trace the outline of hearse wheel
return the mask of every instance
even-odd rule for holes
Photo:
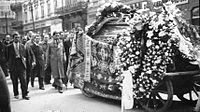
[[[87,88],[89,84],[86,82],[84,82],[83,88],[81,90],[82,94],[86,96],[87,97],[92,98],[96,96],[85,89]]]
[[[187,104],[190,104],[195,105],[197,100],[199,96],[198,92],[200,91],[200,83],[199,76],[197,77],[194,76],[193,79],[193,83],[191,89],[189,90],[192,90],[187,92],[189,93],[177,94],[177,97],[182,101]]]
[[[139,100],[139,102],[144,109],[149,112],[166,112],[166,111],[171,105],[173,97],[173,88],[171,80],[167,77],[164,78],[164,79],[152,93],[151,93],[149,98],[147,98]],[[165,100],[162,96],[160,95],[164,95],[165,96]]]

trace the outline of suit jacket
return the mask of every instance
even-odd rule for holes
[[[44,66],[44,52],[41,45],[38,45],[34,44],[29,47],[31,47],[33,52],[35,56],[36,62],[36,64],[41,64],[39,65]]]
[[[16,65],[15,61],[16,63],[16,56],[15,49],[13,44],[10,44],[8,47],[8,60],[9,70],[12,71],[14,70],[16,66],[14,65]],[[26,56],[25,49],[24,45],[20,43],[19,46],[19,52],[20,58],[23,64],[24,69],[26,69],[26,65],[25,58],[26,57],[25,54]]]
[[[28,43],[25,44],[26,55],[26,59],[27,69],[31,69],[32,67],[32,63],[35,62],[36,64],[36,59],[32,49],[31,46],[32,44],[33,46],[33,42],[30,40],[26,42]]]

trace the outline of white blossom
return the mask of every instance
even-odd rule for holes
[[[152,41],[151,40],[147,40],[146,45],[148,47],[150,47],[152,45]]]
[[[147,33],[147,37],[151,38],[153,35],[153,31],[148,31]]]
[[[159,37],[165,36],[167,34],[163,31],[159,32]]]

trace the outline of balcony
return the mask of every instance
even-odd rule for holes
[[[15,28],[19,28],[23,26],[23,21],[13,21],[11,24],[12,27]]]
[[[85,2],[79,2],[72,4],[58,8],[57,7],[55,13],[59,15],[63,15],[68,14],[79,11],[83,11],[87,6],[87,3]]]
[[[16,2],[18,3],[12,3],[10,6],[11,10],[15,12],[18,11],[22,10],[22,3],[20,2]]]

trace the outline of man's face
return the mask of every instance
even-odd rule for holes
[[[10,39],[10,35],[7,35],[5,39],[8,43],[9,42],[11,38]]]
[[[37,44],[40,42],[40,36],[36,36],[35,41]]]
[[[44,36],[44,41],[47,42],[49,40],[49,36],[47,35]]]
[[[27,39],[25,38],[24,39],[23,37],[22,42],[24,45],[27,41]]]
[[[19,42],[20,40],[20,38],[18,34],[15,34],[13,37],[15,43]]]
[[[53,36],[55,40],[59,39],[59,34],[56,34]]]

